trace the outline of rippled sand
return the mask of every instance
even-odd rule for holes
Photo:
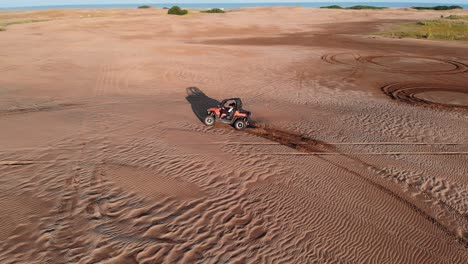
[[[164,10],[88,10],[0,12],[0,19],[9,20],[31,18],[51,21],[9,26],[0,37],[0,263],[195,263],[312,263],[316,262],[395,263],[468,263],[468,135],[467,109],[456,103],[468,93],[468,50],[466,43],[382,38],[370,35],[396,22],[440,17],[454,12],[419,12],[403,10],[363,11],[292,8],[249,8],[218,14],[192,13],[185,17],[167,16]],[[208,108],[229,97],[242,97],[245,108],[252,112],[255,127],[239,132],[222,125],[207,127],[201,122]]]

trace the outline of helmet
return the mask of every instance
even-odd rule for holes
[[[236,103],[235,105],[235,102],[233,102],[228,105],[234,107],[235,107]]]

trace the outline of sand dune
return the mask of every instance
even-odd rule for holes
[[[440,17],[454,12],[392,10],[376,11],[324,10],[299,8],[247,8],[220,14],[194,13],[184,17],[166,16],[164,10],[76,10],[0,12],[0,20],[36,18],[50,21],[10,26],[0,34],[0,200],[0,263],[389,263],[468,263],[468,132],[467,111],[468,63],[466,43],[374,37],[369,34],[397,22]],[[229,97],[242,97],[246,109],[253,112],[253,127],[238,132],[226,125],[205,126],[202,122],[208,108]]]

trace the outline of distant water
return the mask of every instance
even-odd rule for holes
[[[230,9],[246,7],[285,6],[297,6],[315,8],[323,6],[332,5],[336,4],[344,7],[348,7],[356,5],[369,5],[383,7],[401,7],[424,6],[449,5],[458,5],[468,9],[468,4],[435,3],[401,2],[403,3],[387,2],[381,2],[377,3],[373,2],[309,2],[311,3],[304,2],[266,3],[187,3],[183,4],[179,3],[166,3],[144,4],[156,7],[169,7],[174,5],[178,5],[185,8],[214,8],[214,7]],[[0,10],[26,10],[49,9],[78,8],[85,8],[89,9],[102,8],[136,8],[141,4],[102,4],[100,5],[67,5],[45,6],[14,7],[10,8],[0,8]]]

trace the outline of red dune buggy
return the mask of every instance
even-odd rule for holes
[[[242,109],[242,102],[240,98],[230,98],[222,101],[217,107],[209,108],[207,111],[208,114],[204,120],[204,123],[208,126],[212,126],[216,122],[220,122],[228,124],[234,126],[235,129],[239,130],[243,129],[249,125],[250,112]]]

